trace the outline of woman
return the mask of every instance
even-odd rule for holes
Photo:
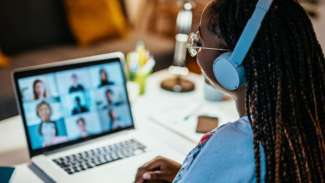
[[[63,142],[67,139],[66,138],[58,136],[58,133],[55,121],[51,120],[52,113],[52,109],[49,103],[42,101],[36,107],[36,113],[37,115],[41,120],[39,127],[39,133],[43,138],[43,145],[44,147],[47,146]]]
[[[113,91],[111,89],[107,89],[105,92],[105,95],[107,103],[107,108],[111,107],[113,103],[113,99],[112,94],[113,96]]]
[[[102,68],[102,69],[99,70],[100,79],[100,83],[98,87],[100,88],[101,87],[109,85],[114,85],[114,82],[110,81],[109,80],[108,75],[106,70]]]
[[[233,96],[236,101],[238,111],[241,117],[238,121],[224,125],[205,136],[197,147],[191,151],[181,166],[176,162],[163,157],[158,157],[139,168],[135,181],[139,183],[149,180],[160,180],[170,182],[229,182],[325,182],[325,94],[325,60],[320,46],[317,40],[310,21],[301,6],[295,0],[274,0],[251,47],[243,62],[247,82],[235,91],[229,91],[222,87],[215,78],[212,70],[214,61],[221,53],[223,49],[233,50],[247,22],[255,8],[257,0],[215,0],[207,6],[202,15],[199,30],[199,42],[201,47],[220,48],[219,51],[215,50],[202,48],[198,51],[197,60],[204,74],[213,85],[222,89]]]
[[[36,79],[33,83],[33,96],[34,100],[43,99],[41,98],[46,98],[47,96],[47,92],[43,81],[38,79]]]
[[[109,109],[108,112],[109,119],[111,120],[111,121],[109,129],[114,130],[122,127],[120,123],[120,118],[117,114],[113,109]]]
[[[78,118],[76,122],[77,126],[78,129],[81,137],[86,137],[88,136],[88,132],[86,122],[84,118],[83,117],[79,117],[81,118]]]

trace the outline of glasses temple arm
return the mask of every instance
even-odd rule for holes
[[[208,47],[194,46],[188,46],[188,48],[201,49],[199,48],[203,49],[212,50],[225,51],[229,51],[229,49],[215,48]]]

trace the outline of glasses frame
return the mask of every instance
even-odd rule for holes
[[[222,51],[227,52],[225,51],[230,51],[230,49],[222,48],[207,47],[201,46],[195,46],[195,42],[194,39],[198,41],[199,39],[199,31],[195,32],[193,32],[189,34],[189,38],[188,40],[187,47],[188,51],[192,57],[198,56],[197,55],[200,50],[200,49],[211,50],[218,51]],[[192,38],[195,36],[197,38]]]

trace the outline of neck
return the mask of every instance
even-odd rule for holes
[[[238,111],[240,117],[242,117],[246,115],[247,115],[245,103],[245,98],[236,98],[235,102],[236,102],[237,111]]]
[[[246,104],[246,96],[245,98],[246,94],[246,89],[244,88],[241,89],[240,88],[238,92],[236,92],[235,97],[236,107],[240,117],[242,117],[246,115],[247,115]]]

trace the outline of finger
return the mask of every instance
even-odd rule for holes
[[[137,175],[135,181],[137,183],[142,183],[146,181],[147,180],[160,180],[160,178],[165,178],[167,177],[163,175],[168,173],[164,171],[146,171],[142,173]]]
[[[161,171],[153,171],[151,172],[145,172],[142,177],[143,180],[167,180],[167,172]]]
[[[142,183],[143,181],[142,177],[145,172],[152,170],[159,170],[162,164],[162,159],[164,159],[160,156],[158,156],[152,160],[149,161],[143,165],[139,168],[138,169],[136,175],[135,182],[139,181],[139,183]]]
[[[157,167],[156,164],[156,162],[152,161],[151,161],[138,168],[135,178],[135,182],[139,183],[137,182],[141,183],[143,182],[143,178],[142,178],[144,173],[149,172],[147,171],[153,170],[151,169]]]

